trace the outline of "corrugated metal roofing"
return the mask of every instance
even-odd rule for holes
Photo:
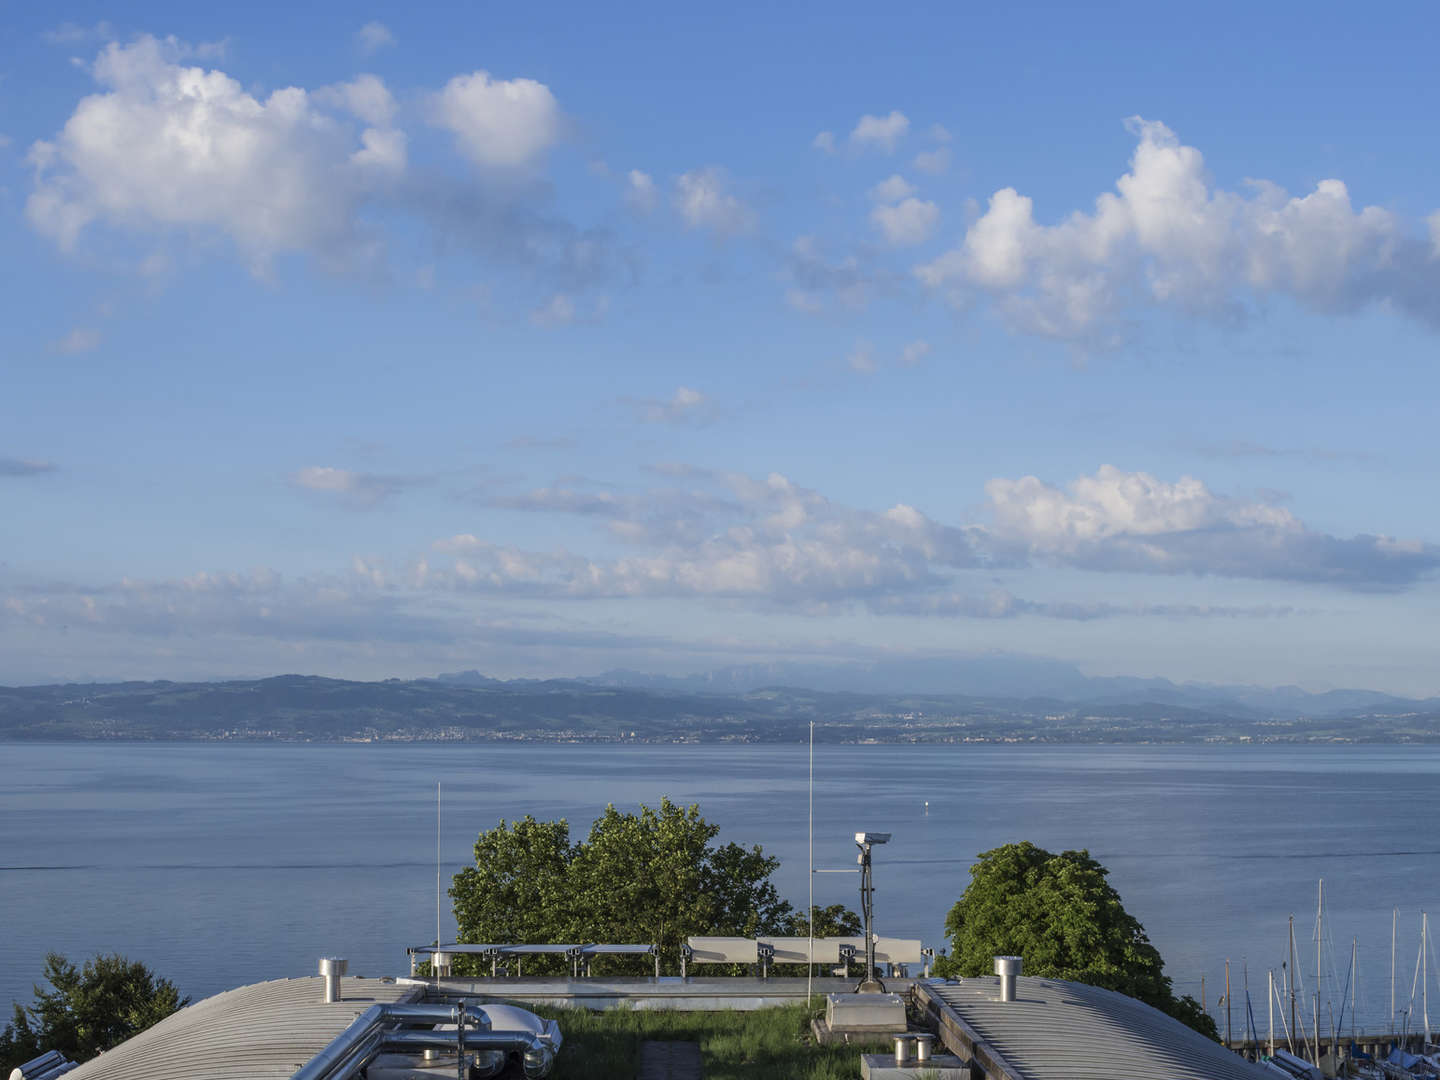
[[[1152,1007],[1118,993],[1078,983],[1023,976],[1017,979],[1017,1001],[1000,1002],[998,977],[980,977],[947,982],[933,980],[922,983],[923,990],[968,1024],[1015,1080],[1226,1080],[1267,1080],[1269,1073]]]
[[[376,1003],[407,1002],[422,996],[423,987],[352,977],[342,979],[341,1002],[325,1004],[321,977],[308,977],[264,982],[240,987],[197,1002],[66,1075],[68,1080],[287,1080],[368,1008]]]

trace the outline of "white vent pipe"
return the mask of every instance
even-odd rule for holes
[[[335,1003],[341,1001],[341,980],[347,971],[348,963],[346,959],[337,957],[322,957],[319,961],[319,973],[324,979],[324,1003]]]

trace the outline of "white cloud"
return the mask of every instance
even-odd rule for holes
[[[371,55],[383,48],[394,45],[396,40],[393,34],[386,25],[378,21],[370,21],[363,25],[356,33],[356,41],[363,55]]]
[[[101,334],[96,329],[76,327],[52,345],[53,351],[63,354],[74,354],[91,351],[101,343]]]
[[[355,212],[373,173],[350,159],[354,143],[345,127],[318,109],[306,90],[289,86],[258,100],[223,72],[182,65],[178,60],[193,50],[174,40],[146,36],[124,46],[111,43],[102,50],[91,70],[102,91],[83,98],[55,140],[35,142],[28,157],[37,174],[25,211],[32,225],[68,250],[75,246],[86,227],[98,222],[130,230],[214,228],[229,236],[259,271],[276,252],[309,251],[337,265],[353,264],[374,255],[374,243],[356,223]]]
[[[1129,171],[1117,181],[1115,192],[1100,195],[1091,214],[1076,212],[1054,226],[1036,222],[1031,200],[1010,187],[998,190],[959,246],[915,270],[921,281],[968,305],[976,291],[993,296],[1003,314],[1020,330],[1071,339],[1107,339],[1125,309],[1140,304],[1162,304],[1197,313],[1226,314],[1266,294],[1286,295],[1322,312],[1346,312],[1376,301],[1388,301],[1433,324],[1440,324],[1440,273],[1416,230],[1390,211],[1374,206],[1356,210],[1342,181],[1323,179],[1309,195],[1292,197],[1271,182],[1251,181],[1248,195],[1211,187],[1199,150],[1183,145],[1165,125],[1134,120],[1131,125],[1139,140]]]
[[[368,509],[397,494],[426,482],[426,478],[419,477],[365,473],[328,466],[308,466],[297,471],[290,479],[296,486],[311,491],[339,497],[354,508]]]
[[[316,99],[324,103],[345,109],[369,125],[379,128],[386,128],[392,124],[397,108],[395,100],[383,81],[373,74],[363,74],[348,82],[322,88],[316,92]]]
[[[892,174],[890,177],[871,188],[868,193],[871,200],[879,203],[892,204],[897,203],[916,194],[916,189],[899,174]]]
[[[951,152],[947,146],[941,146],[931,150],[918,153],[912,163],[916,169],[930,175],[941,175],[948,170],[951,159]]]
[[[873,373],[877,367],[877,363],[873,346],[869,342],[858,341],[846,357],[847,366],[853,371],[863,374]]]
[[[930,138],[938,144],[944,145],[950,143],[953,137],[951,133],[942,125],[938,123],[933,123],[928,132]]]
[[[880,205],[873,208],[870,215],[871,220],[892,247],[916,246],[925,243],[931,236],[939,220],[940,212],[935,203],[911,197],[894,206]]]
[[[903,367],[914,367],[921,363],[932,351],[932,346],[924,340],[916,340],[904,346],[898,359],[898,364]]]
[[[742,232],[751,227],[755,218],[750,208],[736,196],[728,192],[728,176],[720,167],[711,166],[679,175],[673,202],[688,225],[694,228],[707,228],[722,234]]]
[[[530,320],[533,325],[544,327],[569,325],[577,319],[577,313],[574,301],[568,294],[556,293],[544,304],[531,311]]]
[[[834,134],[829,131],[822,131],[815,136],[811,143],[812,148],[827,154],[833,154],[836,149],[836,142]]]
[[[658,206],[659,193],[652,177],[643,171],[631,169],[626,178],[626,203],[641,213],[651,213]]]
[[[562,118],[558,103],[548,87],[532,79],[496,80],[483,70],[452,78],[434,99],[433,122],[453,133],[462,152],[483,169],[521,169],[535,166],[560,138]]]
[[[639,418],[645,423],[696,424],[706,424],[715,417],[715,402],[699,390],[689,387],[681,386],[667,399],[643,398],[627,398],[622,401],[635,410]]]
[[[909,119],[896,109],[885,116],[863,115],[849,135],[850,144],[858,149],[875,149],[888,154],[893,152],[909,130]]]
[[[986,487],[999,552],[1008,547],[1030,557],[1086,569],[1171,574],[1202,574],[1321,583],[1356,589],[1387,589],[1405,587],[1440,566],[1440,546],[1364,534],[1347,539],[1315,532],[1284,508],[1262,501],[1237,499],[1214,494],[1200,480],[1187,476],[1171,484],[1145,472],[1126,472],[1105,464],[1093,476],[1081,476],[1065,491],[1033,477],[991,480]]]

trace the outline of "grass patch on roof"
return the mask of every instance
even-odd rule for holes
[[[551,1080],[579,1080],[597,1077],[630,1080],[637,1076],[642,1043],[649,1040],[698,1042],[700,1050],[704,1080],[853,1080],[860,1076],[860,1047],[854,1045],[818,1046],[810,1033],[810,1018],[823,1014],[823,998],[816,1007],[799,1004],[749,1011],[705,1011],[611,1009],[600,1012],[527,1006],[538,1014],[558,1021],[565,1039]]]

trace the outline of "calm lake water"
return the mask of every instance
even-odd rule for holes
[[[320,746],[0,743],[0,1010],[14,997],[28,1001],[47,949],[78,959],[108,950],[144,961],[196,999],[240,983],[312,972],[320,955],[347,955],[352,974],[403,974],[406,946],[431,941],[435,922],[435,783],[443,782],[442,859],[445,878],[468,862],[475,834],[504,817],[568,818],[579,836],[607,803],[697,802],[727,840],[760,845],[783,861],[776,882],[798,908],[806,896],[807,792],[805,747]],[[1325,999],[1342,1000],[1352,938],[1359,938],[1360,1020],[1384,1024],[1389,1010],[1391,911],[1400,909],[1398,1002],[1409,1000],[1423,908],[1440,911],[1440,749],[1413,747],[1312,748],[818,746],[815,753],[815,866],[853,867],[855,830],[892,831],[895,841],[876,851],[877,930],[942,947],[942,924],[978,851],[1025,838],[1052,850],[1085,846],[1110,869],[1112,881],[1160,950],[1179,991],[1199,995],[1202,972],[1213,1013],[1230,957],[1237,1033],[1245,1024],[1242,963],[1247,963],[1256,1024],[1265,1028],[1266,969],[1280,970],[1291,912],[1307,984],[1313,977],[1316,882],[1325,878],[1327,951]],[[816,875],[816,902],[857,904],[855,876]]]

